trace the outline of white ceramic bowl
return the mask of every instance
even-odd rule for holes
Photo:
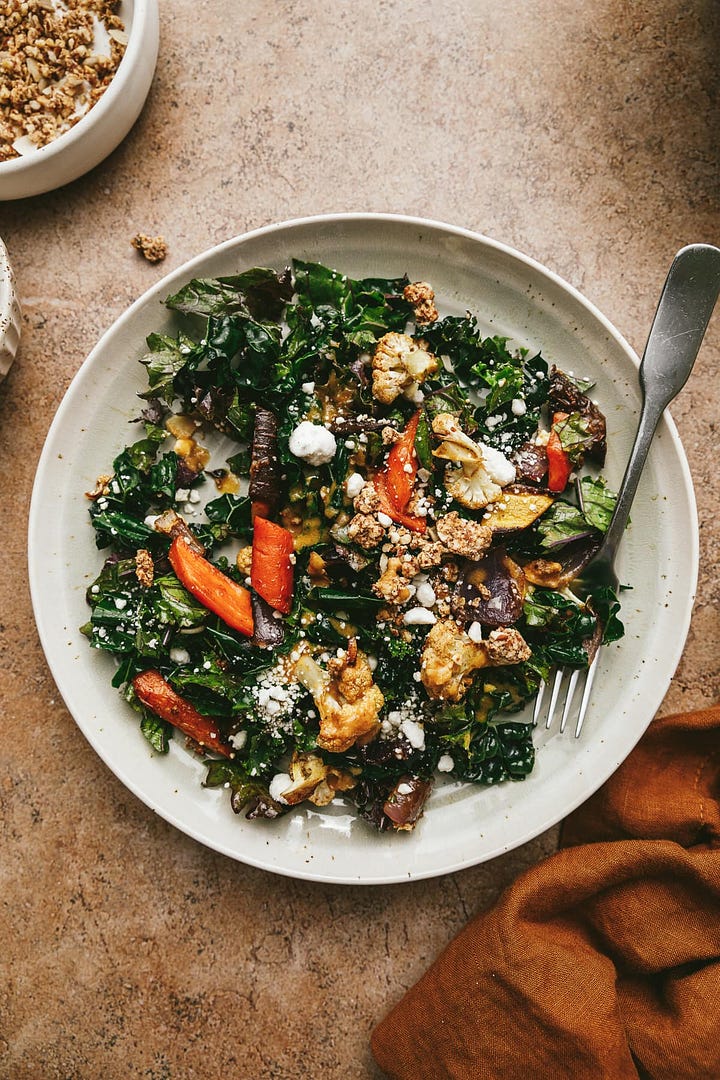
[[[21,311],[15,288],[13,273],[5,246],[0,239],[0,381],[4,378],[13,362],[20,341],[21,325]]]
[[[24,156],[0,163],[0,200],[20,199],[50,191],[76,179],[93,168],[115,149],[127,134],[141,111],[151,84],[157,60],[159,33],[159,20],[157,0],[122,0],[119,11],[129,39],[126,50],[114,78],[97,103],[69,130],[45,146]]]

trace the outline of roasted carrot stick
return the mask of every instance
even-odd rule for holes
[[[289,613],[292,606],[293,590],[293,567],[291,557],[294,550],[293,535],[285,528],[258,515],[254,520],[253,531],[251,574],[251,583],[256,592],[274,608],[285,614]]]
[[[418,461],[415,449],[415,441],[420,415],[418,410],[409,421],[400,439],[394,443],[389,453],[385,473],[385,482],[388,494],[396,510],[401,513],[405,511],[412,494],[418,467]]]
[[[177,693],[158,671],[150,669],[137,675],[131,682],[139,700],[151,711],[177,728],[203,747],[229,758],[234,757],[234,751],[223,739],[221,732],[213,720],[200,714],[191,703]]]
[[[173,539],[169,553],[170,562],[178,578],[188,591],[207,608],[219,616],[227,625],[245,635],[252,636],[254,629],[250,594],[248,590],[224,574],[190,546],[182,536]]]

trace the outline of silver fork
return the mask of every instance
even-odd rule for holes
[[[642,403],[637,432],[609,526],[599,550],[581,575],[583,582],[594,585],[607,585],[617,591],[619,583],[614,567],[617,550],[627,524],[630,510],[653,437],[665,409],[684,386],[691,372],[720,290],[720,248],[698,244],[684,247],[677,254],[667,275],[639,369]],[[553,679],[546,719],[546,728],[550,728],[561,704],[560,732],[564,732],[582,684],[582,691],[575,721],[575,738],[579,737],[583,726],[597,669],[600,651],[599,647],[587,669],[557,668]],[[541,680],[533,715],[533,724],[541,719],[547,684]]]

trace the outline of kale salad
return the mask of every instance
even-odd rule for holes
[[[606,452],[605,420],[584,381],[500,337],[484,337],[474,315],[439,317],[431,284],[400,278],[355,279],[319,264],[297,260],[280,272],[259,267],[224,278],[192,280],[165,302],[176,318],[175,334],[150,334],[142,362],[148,378],[136,421],[137,435],[87,493],[92,528],[106,560],[86,594],[92,614],[82,630],[91,645],[117,658],[112,683],[138,715],[140,730],[158,754],[166,754],[175,731],[206,766],[204,786],[228,788],[232,810],[249,818],[277,818],[303,802],[322,808],[339,796],[377,830],[412,830],[439,775],[480,785],[524,779],[534,765],[533,728],[519,715],[557,664],[585,668],[600,646],[623,636],[615,594],[583,585],[582,574],[609,524],[615,497],[599,474]]]

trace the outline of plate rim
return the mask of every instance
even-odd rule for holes
[[[40,493],[42,478],[53,453],[53,442],[63,419],[63,406],[72,388],[82,383],[110,338],[125,324],[131,322],[137,310],[168,289],[168,283],[192,276],[194,267],[241,244],[293,228],[320,227],[361,222],[390,222],[416,229],[426,229],[453,234],[496,251],[525,266],[560,289],[582,307],[616,343],[636,370],[640,359],[625,338],[593,302],[553,270],[513,247],[481,233],[435,219],[392,213],[350,212],[303,216],[269,224],[239,234],[205,249],[157,280],[118,315],[102,333],[73,376],[52,418],[36,467],[28,518],[28,569],[31,600],[38,635],[50,672],[75,724],[111,773],[152,811],[198,843],[246,865],[291,878],[338,885],[385,885],[443,876],[484,863],[524,845],[558,823],[592,796],[618,768],[618,763],[602,772],[592,788],[564,805],[560,817],[552,811],[532,823],[517,842],[499,845],[495,850],[432,869],[381,875],[370,879],[329,873],[318,869],[278,866],[266,859],[235,850],[196,831],[171,810],[159,808],[130,775],[121,775],[88,729],[81,724],[66,701],[52,659],[52,644],[40,602],[42,588],[37,543],[41,522]],[[662,679],[662,702],[682,656],[693,612],[699,571],[699,530],[696,499],[688,461],[674,421],[666,409],[663,420],[677,460],[691,514],[688,523],[692,550],[688,576],[689,594],[681,622],[675,624],[681,644],[675,663]],[[652,714],[639,733],[630,753],[654,718]]]

